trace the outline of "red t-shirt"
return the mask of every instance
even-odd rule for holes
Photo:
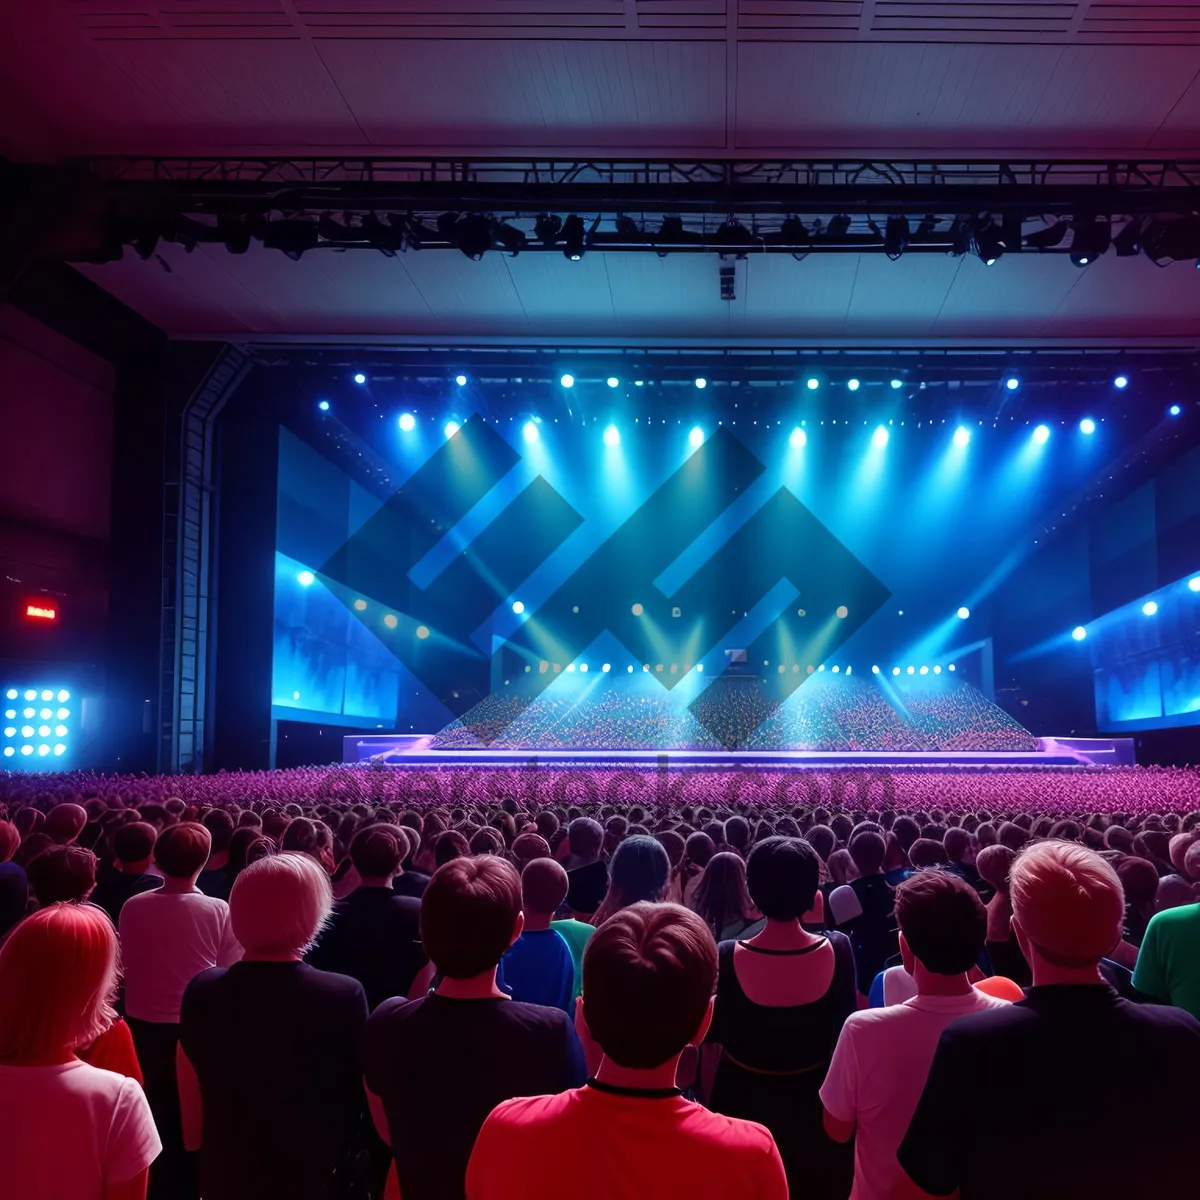
[[[676,1095],[613,1093],[591,1085],[552,1096],[513,1099],[500,1104],[489,1116],[478,1137],[467,1169],[467,1200],[534,1200],[570,1195],[573,1200],[619,1200],[629,1198],[684,1196],[691,1200],[786,1200],[788,1192],[784,1168],[770,1132],[759,1124],[723,1116]]]

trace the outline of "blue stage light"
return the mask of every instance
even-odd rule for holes
[[[968,619],[970,615],[970,609],[966,606],[961,606],[957,611],[957,615],[959,619],[964,620]]]
[[[618,428],[614,425],[609,425],[605,430],[603,436],[604,443],[608,446],[617,446],[620,442],[620,434]]]
[[[789,438],[789,443],[793,449],[798,449],[806,445],[807,438],[806,433],[803,429],[797,427],[792,432]]]
[[[4,728],[4,736],[7,738],[15,737],[16,733],[15,727],[8,726]]]
[[[1173,404],[1167,409],[1169,416],[1176,417],[1180,415],[1182,410],[1180,405],[1176,404]]]
[[[860,381],[856,378],[852,378],[847,381],[847,388],[851,391],[857,391],[860,386]]]
[[[444,428],[444,432],[447,439],[451,438],[459,431],[460,427],[459,422],[452,420],[447,422]]]
[[[70,694],[68,690],[64,689],[59,691],[58,698],[59,702],[65,702],[70,698]]]
[[[949,672],[955,672],[956,668],[955,664],[951,663],[948,667]]]
[[[55,756],[62,756],[66,751],[66,746],[60,743],[55,745],[53,752]]]
[[[698,426],[692,429],[689,434],[689,443],[694,447],[698,447],[704,442],[704,431]]]
[[[628,667],[627,665],[627,672],[629,673],[633,673],[634,669],[633,665],[629,665]]]
[[[893,676],[899,676],[901,673],[901,667],[893,667],[892,672]]]
[[[14,700],[18,697],[18,693],[16,689],[9,688],[6,692],[6,698],[10,700]]]
[[[455,381],[458,386],[462,387],[466,385],[468,381],[466,375],[460,374],[455,377]]]
[[[29,744],[26,744],[21,747],[21,754],[24,756],[30,756],[33,752],[33,746]]]
[[[840,668],[837,664],[832,667],[832,673],[840,673]]]
[[[909,676],[915,674],[915,666],[909,665],[906,669],[906,672]]]
[[[415,427],[416,421],[413,413],[405,412],[399,417],[399,426],[402,431],[407,432],[411,432]]]
[[[936,675],[940,675],[942,671],[941,665],[935,665],[933,668],[933,673]]]
[[[696,388],[702,390],[707,387],[707,380],[702,377],[697,377],[694,382]]]
[[[525,609],[524,603],[518,600],[513,602],[511,607],[513,612],[518,615],[522,614]]]
[[[603,673],[609,673],[611,669],[611,664],[607,663],[602,664],[601,669]]]
[[[893,390],[899,390],[903,385],[903,380],[895,378],[890,381],[890,385]]]
[[[809,377],[806,381],[806,387],[810,390],[817,390],[819,387],[819,380],[814,377]]]
[[[963,426],[959,426],[956,430],[953,436],[953,441],[954,445],[961,448],[966,447],[969,443],[971,438],[971,434],[970,430]]]
[[[587,663],[583,663],[579,665],[579,671],[582,673],[588,673],[589,668]]]
[[[619,386],[619,378],[611,376],[607,378],[607,386],[614,389]]]
[[[1094,420],[1090,418],[1085,418],[1081,420],[1079,428],[1081,432],[1087,435],[1093,434],[1096,429],[1096,424]]]
[[[311,586],[315,581],[315,575],[311,572],[306,570],[298,573],[297,580],[302,586],[307,587]]]
[[[329,410],[330,404],[328,400],[321,400],[318,404],[319,410],[324,412]]]
[[[1158,606],[1156,602],[1151,600],[1143,604],[1141,611],[1146,616],[1151,617],[1157,614],[1158,610]]]
[[[1200,576],[1196,576],[1188,581],[1188,587],[1190,591],[1200,593]]]
[[[1016,390],[1019,386],[1019,380],[1013,376],[1009,376],[1005,382],[1005,386],[1009,391]]]
[[[562,387],[567,388],[573,387],[575,380],[573,375],[566,373],[561,376],[560,383]]]
[[[877,675],[880,674],[880,669],[877,665],[873,665],[871,669],[872,673]]]
[[[14,756],[16,752],[13,746],[6,746],[3,751],[4,757],[10,757]]]
[[[1042,424],[1034,428],[1032,436],[1035,443],[1040,445],[1045,443],[1050,438],[1050,430],[1048,426]]]
[[[878,426],[872,437],[872,445],[877,448],[882,448],[886,446],[889,440],[889,432],[884,426]]]
[[[358,372],[353,377],[354,382],[359,385],[363,385],[367,382],[367,378],[365,374]]]
[[[1074,628],[1071,635],[1074,640],[1079,641],[1085,640],[1087,636],[1087,628],[1081,625]]]
[[[929,669],[927,665],[922,665],[919,670],[919,675],[926,675],[929,673]]]
[[[1114,386],[1119,389],[1124,389],[1128,384],[1128,377],[1122,374],[1115,377],[1114,382]]]
[[[696,672],[703,673],[704,668],[702,663],[696,665]]]
[[[852,667],[849,665],[846,666],[845,673],[848,677],[852,672]]]
[[[536,422],[530,421],[525,424],[523,431],[523,435],[526,442],[532,443],[538,441],[540,435]]]

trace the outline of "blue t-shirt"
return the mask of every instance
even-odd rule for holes
[[[556,930],[525,931],[502,959],[500,966],[504,986],[515,1000],[563,1010],[569,1015],[573,1014],[574,965],[568,944]]]

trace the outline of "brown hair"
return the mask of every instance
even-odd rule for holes
[[[85,900],[95,886],[97,861],[93,851],[69,843],[63,846],[52,846],[33,859],[27,867],[27,878],[40,906],[45,907],[56,902]]]
[[[936,869],[927,869],[916,873],[896,887],[895,912],[900,930],[914,956],[931,972],[944,975],[957,975],[967,971],[975,964],[983,947],[987,930],[987,912],[974,889],[955,875]]]
[[[496,966],[511,943],[517,919],[521,911],[521,880],[512,864],[494,855],[456,858],[438,868],[423,894],[420,917],[421,936],[425,951],[443,975],[452,978],[470,978]]]
[[[553,858],[537,858],[527,863],[521,874],[523,906],[529,912],[541,915],[554,913],[566,897],[569,884],[566,870]]]
[[[204,825],[194,822],[184,822],[166,828],[159,834],[155,847],[155,861],[166,877],[175,878],[189,878],[202,869],[208,860],[211,848],[211,835]]]
[[[716,943],[701,917],[675,904],[638,903],[621,910],[598,929],[588,942],[583,961],[583,1011],[589,1031],[606,1056],[623,1067],[643,1069],[656,1067],[670,1060],[697,1036],[714,992],[718,961]]]
[[[352,839],[349,849],[349,856],[354,867],[362,878],[379,878],[393,875],[399,869],[407,843],[402,847],[394,826],[383,824],[373,824],[358,831]]]
[[[152,825],[138,820],[121,826],[112,833],[110,840],[113,856],[123,863],[133,863],[145,861],[152,857],[157,839],[157,832]]]

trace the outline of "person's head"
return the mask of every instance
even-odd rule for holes
[[[734,850],[744,855],[748,850],[751,838],[751,831],[749,823],[742,816],[734,816],[724,822],[724,842]]]
[[[908,849],[917,839],[920,835],[920,826],[914,818],[905,815],[896,818],[893,823],[891,831],[896,837],[901,849],[907,854]]]
[[[77,839],[87,823],[87,812],[81,805],[69,803],[55,805],[47,814],[43,831],[55,842],[61,845],[70,844]]]
[[[818,824],[811,827],[804,836],[806,841],[810,844],[822,860],[826,863],[837,847],[837,839],[832,829],[825,825]]]
[[[1168,846],[1168,853],[1171,864],[1180,875],[1187,877],[1186,865],[1186,858],[1187,852],[1193,843],[1200,841],[1200,833],[1194,831],[1190,832],[1178,833],[1171,837]]]
[[[489,826],[477,830],[471,837],[469,843],[470,854],[474,856],[485,855],[498,855],[502,853],[505,847],[502,835],[494,828]]]
[[[1116,864],[1115,869],[1122,886],[1126,901],[1132,913],[1147,919],[1149,914],[1153,912],[1159,883],[1158,873],[1153,864],[1142,858],[1130,855],[1124,858]]]
[[[603,847],[605,838],[605,831],[598,821],[586,817],[580,817],[570,822],[568,829],[568,843],[571,855],[584,861],[592,861],[599,857]]]
[[[592,1039],[612,1062],[629,1069],[651,1069],[672,1061],[687,1045],[701,1042],[708,1028],[717,972],[717,948],[701,917],[677,905],[637,903],[609,918],[589,939],[583,961],[583,1018]]]
[[[857,877],[857,870],[849,851],[844,849],[837,849],[830,855],[827,864],[829,875],[833,883],[840,886],[849,883]]]
[[[20,834],[16,825],[6,820],[0,820],[0,864],[9,861],[20,844]]]
[[[29,887],[25,870],[14,862],[0,863],[0,944],[9,930],[24,916],[29,902]]]
[[[195,822],[184,822],[164,828],[158,837],[154,848],[155,862],[166,878],[179,880],[194,879],[203,869],[210,855],[211,837],[205,825]]]
[[[849,851],[859,877],[880,872],[886,853],[886,840],[881,834],[870,830],[866,830],[853,835],[849,845]]]
[[[456,858],[437,869],[423,894],[420,915],[421,938],[426,953],[442,975],[454,979],[469,979],[495,968],[503,955],[520,934],[523,925],[521,878],[511,864],[495,855]]]
[[[94,852],[77,845],[69,844],[52,846],[36,857],[27,868],[28,881],[40,906],[45,907],[58,902],[86,900],[95,887],[97,862]]]
[[[526,915],[552,916],[563,902],[567,894],[569,883],[566,871],[556,860],[548,857],[539,857],[528,862],[521,873],[522,905]]]
[[[997,839],[999,844],[1007,847],[1015,852],[1020,850],[1029,839],[1029,832],[1018,823],[1007,821],[1002,823],[997,832]]]
[[[122,825],[114,830],[110,838],[110,844],[113,856],[120,865],[122,870],[129,873],[143,873],[150,864],[153,857],[158,833],[153,826],[145,822],[135,821]]]
[[[1194,882],[1200,881],[1200,839],[1187,846],[1184,857],[1183,872],[1184,877]]]
[[[349,847],[349,856],[355,869],[364,882],[389,884],[400,867],[402,856],[402,850],[396,834],[396,827],[385,824],[373,824],[360,829],[355,835]]]
[[[697,831],[687,836],[684,846],[684,861],[689,864],[702,869],[710,860],[716,851],[712,839],[705,832]]]
[[[0,947],[0,1064],[11,1065],[45,1061],[91,1043],[116,1020],[113,1004],[119,975],[118,943],[113,925],[103,910],[88,904],[57,903],[47,907],[20,921]]]
[[[1110,953],[1120,940],[1125,906],[1121,882],[1111,865],[1097,853],[1073,843],[1049,841],[1030,846],[1016,858],[1009,875],[1009,892],[1013,909],[1013,928],[1025,956],[1036,969],[1038,959],[1059,968],[1076,969],[1094,968],[1101,958]]]
[[[911,866],[917,870],[940,865],[947,861],[947,856],[942,842],[932,839],[918,838],[909,849],[909,858]]]
[[[230,840],[228,859],[228,869],[232,879],[251,862],[266,855],[260,853],[251,856],[252,849],[261,845],[269,847],[269,852],[274,853],[277,849],[276,843],[262,834],[262,827],[238,827]]]
[[[746,864],[746,886],[755,908],[771,921],[797,921],[813,908],[819,883],[820,863],[816,850],[806,840],[776,836],[760,842],[753,847]]]
[[[439,834],[434,847],[434,854],[435,866],[439,867],[455,858],[466,856],[470,853],[469,843],[464,834],[457,830],[446,830]]]
[[[610,865],[609,890],[597,916],[598,924],[620,909],[642,901],[656,901],[660,899],[668,881],[670,870],[669,861],[665,850],[659,842],[649,836],[633,836],[623,841],[617,848]]]
[[[952,976],[965,973],[974,966],[984,945],[987,929],[987,912],[974,889],[957,876],[940,870],[923,870],[901,883],[896,890],[895,913],[901,936],[901,952],[906,970],[913,974],[913,958],[933,974]]]
[[[211,848],[210,855],[215,855],[228,851],[230,840],[236,827],[233,817],[226,808],[218,808],[210,811],[204,817],[202,822],[209,831],[211,838]]]
[[[332,893],[327,873],[310,857],[294,851],[261,858],[238,873],[230,893],[230,918],[234,935],[243,948],[247,959],[299,959],[310,948],[329,917],[332,907]]]
[[[973,858],[971,835],[963,828],[956,826],[949,827],[944,835],[943,846],[948,861],[952,863],[965,863],[970,864]]]
[[[540,858],[550,858],[551,854],[549,845],[546,840],[536,833],[529,832],[518,835],[512,845],[512,854],[518,869],[522,869],[528,863]]]
[[[754,906],[747,888],[746,877],[747,871],[746,862],[739,854],[729,851],[715,854],[707,864],[691,899],[691,908],[704,919],[710,930],[718,937],[725,926],[752,917]]]
[[[1103,833],[1104,843],[1107,848],[1129,855],[1133,854],[1134,835],[1124,826],[1112,824]]]
[[[673,829],[663,829],[654,835],[666,851],[670,865],[673,870],[682,862],[686,845],[684,837]]]
[[[1007,895],[1009,890],[1009,873],[1017,855],[1009,847],[994,844],[979,850],[976,861],[976,869],[982,879],[998,893]]]

